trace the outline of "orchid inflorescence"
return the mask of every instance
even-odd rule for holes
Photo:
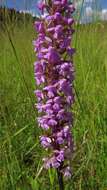
[[[75,9],[72,3],[68,0],[46,0],[48,1],[43,1],[39,4],[39,8],[43,15],[39,20],[35,22],[34,26],[38,34],[38,38],[34,42],[34,49],[37,56],[37,60],[34,64],[34,68],[36,83],[39,89],[34,92],[38,101],[36,106],[40,114],[38,120],[39,125],[43,130],[44,135],[40,136],[40,141],[42,145],[47,151],[48,155],[47,158],[44,158],[44,167],[48,169],[49,168],[59,168],[65,177],[71,177],[71,172],[69,162],[70,156],[73,150],[73,141],[71,132],[73,124],[73,114],[71,110],[74,102],[74,87],[73,89],[74,72],[73,59],[72,59],[75,49],[71,48],[72,36],[74,30],[72,26],[74,22],[72,15]]]

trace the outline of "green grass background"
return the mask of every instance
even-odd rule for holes
[[[41,134],[41,130],[39,129],[36,121],[37,117],[37,112],[35,108],[34,109],[36,100],[33,92],[36,87],[35,85],[34,76],[33,63],[36,59],[33,50],[32,41],[36,36],[35,32],[34,32],[32,23],[30,23],[26,26],[23,25],[19,27],[11,24],[6,26],[4,31],[0,30],[0,147],[0,190],[57,190],[58,190],[56,171],[52,170],[46,171],[42,170],[42,159],[45,154],[44,150],[39,144],[39,135]],[[76,33],[74,36],[73,46],[76,47],[76,53],[74,57],[75,71],[75,78],[76,100],[73,111],[75,118],[73,133],[75,145],[75,151],[72,160],[72,168],[73,172],[72,179],[65,183],[65,190],[107,190],[107,23],[103,23],[97,22],[98,23],[76,27]]]

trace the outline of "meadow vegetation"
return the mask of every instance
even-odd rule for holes
[[[55,170],[46,171],[42,170],[42,158],[45,153],[39,144],[39,136],[41,132],[36,122],[37,116],[37,112],[35,108],[35,104],[36,100],[33,93],[35,88],[33,64],[35,57],[33,50],[32,42],[36,35],[34,32],[32,22],[30,22],[25,26],[24,24],[19,27],[16,25],[8,24],[4,25],[4,30],[0,29],[0,147],[0,190],[53,190],[58,189],[56,181],[57,181]],[[75,119],[73,132],[75,145],[75,151],[72,160],[72,179],[65,183],[65,190],[107,190],[107,104],[106,106],[107,98],[107,23],[96,22],[98,23],[76,26],[76,32],[74,38],[74,47],[76,47],[76,53],[74,58],[75,66],[75,86],[76,102],[73,109]]]

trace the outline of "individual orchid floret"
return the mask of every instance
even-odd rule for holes
[[[52,142],[51,138],[45,136],[41,136],[43,137],[40,137],[40,141],[41,143],[44,148],[49,148],[51,146],[51,142]]]

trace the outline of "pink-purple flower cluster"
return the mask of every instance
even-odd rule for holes
[[[72,58],[75,51],[71,46],[72,44],[72,34],[75,32],[72,26],[74,22],[72,15],[75,9],[72,3],[69,2],[69,0],[50,0],[42,2],[38,5],[44,15],[40,20],[35,22],[35,28],[38,34],[38,38],[34,42],[35,51],[37,56],[37,60],[34,64],[35,78],[38,88],[35,92],[38,102],[36,106],[40,115],[38,119],[39,126],[44,130],[44,135],[39,138],[43,147],[48,151],[49,155],[47,158],[44,158],[44,165],[46,169],[52,167],[56,168],[60,168],[65,177],[70,177],[71,175],[69,164],[68,162],[73,149],[73,143],[71,131],[71,128],[73,124],[73,119],[71,109],[74,102],[74,92],[73,87],[74,73],[73,60]]]

